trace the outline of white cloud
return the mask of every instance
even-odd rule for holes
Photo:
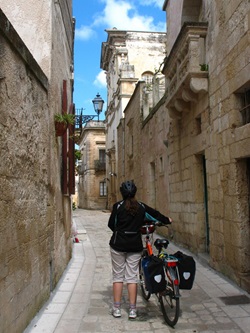
[[[165,22],[159,22],[156,26],[154,23],[154,18],[151,16],[143,16],[139,14],[135,6],[131,2],[123,0],[102,0],[106,3],[103,13],[98,17],[94,20],[94,25],[98,25],[102,24],[107,26],[107,28],[112,28],[116,27],[117,29],[126,30],[152,31],[166,31],[165,26]],[[153,1],[151,0],[151,4],[160,2],[156,0]]]
[[[141,5],[148,6],[155,6],[160,8],[161,9],[162,9],[164,2],[164,0],[141,0],[139,1]]]
[[[78,29],[77,27],[75,30],[75,35],[76,39],[85,40],[87,40],[91,38],[95,35],[95,31],[90,27],[86,26],[82,26]]]
[[[94,81],[94,85],[100,88],[106,88],[106,76],[105,71],[100,71],[98,75],[96,77]]]
[[[163,5],[164,0],[139,0],[138,4],[137,1],[134,2],[130,0],[101,0],[105,6],[103,11],[96,13],[93,23],[91,25],[87,26],[82,25],[80,28],[76,28],[75,33],[75,39],[86,41],[96,36],[98,34],[95,30],[98,26],[103,26],[108,29],[116,27],[118,29],[125,30],[148,31],[166,31],[166,22],[160,22],[154,23],[154,18],[149,15],[140,15],[138,11],[138,6],[154,6],[159,7],[159,10],[161,10]]]

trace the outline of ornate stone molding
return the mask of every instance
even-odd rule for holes
[[[166,81],[165,104],[172,118],[180,118],[182,112],[189,112],[190,108],[190,103],[197,103],[199,95],[208,92],[208,67],[205,63],[205,40],[207,32],[207,23],[195,23],[185,23],[182,28],[172,49],[168,57],[165,61],[164,67],[162,73],[165,75]]]

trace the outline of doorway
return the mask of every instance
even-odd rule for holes
[[[150,205],[155,208],[157,208],[156,205],[156,187],[155,170],[155,164],[156,163],[152,162],[150,164],[150,177],[149,181],[150,181],[149,187],[150,191],[149,194],[150,198]]]
[[[208,204],[208,191],[207,180],[206,161],[205,155],[202,155],[203,176],[203,180],[204,198],[204,207],[205,225],[205,232],[206,240],[205,247],[206,253],[209,253],[209,246],[210,242],[209,231],[209,223]]]

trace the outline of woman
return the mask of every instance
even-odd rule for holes
[[[121,317],[121,302],[123,286],[123,282],[127,283],[129,302],[129,319],[135,319],[137,316],[136,308],[137,290],[138,271],[140,258],[143,247],[142,239],[140,229],[144,222],[146,213],[150,215],[157,220],[165,224],[170,224],[172,220],[164,215],[143,203],[139,202],[135,199],[135,196],[137,189],[133,181],[126,181],[121,184],[120,190],[123,200],[114,204],[112,212],[108,222],[108,226],[113,232],[112,236],[109,243],[110,247],[111,255],[113,279],[113,296],[114,300],[112,312],[114,317]]]

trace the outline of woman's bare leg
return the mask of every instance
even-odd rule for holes
[[[137,284],[135,283],[128,283],[127,285],[128,291],[129,301],[130,305],[136,305],[137,295]]]
[[[121,282],[114,282],[113,285],[113,293],[114,303],[118,304],[119,302],[121,305],[121,300],[123,288],[123,283]]]

